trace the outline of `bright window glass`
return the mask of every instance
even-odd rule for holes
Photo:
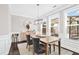
[[[67,12],[67,19],[68,17],[67,23],[68,27],[67,25],[68,28],[67,29],[69,34],[69,38],[74,39],[78,39],[79,37],[79,10],[77,9],[73,9]]]
[[[47,26],[45,21],[44,23],[43,21],[42,28],[42,35],[46,35],[46,26]]]
[[[58,36],[59,32],[59,21],[60,19],[59,14],[57,14],[50,16],[50,17],[49,21],[50,19],[50,35],[52,36],[56,36],[54,35]]]

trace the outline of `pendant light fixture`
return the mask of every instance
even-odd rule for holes
[[[36,4],[37,8],[37,19],[39,19],[39,4]]]
[[[35,24],[40,24],[42,20],[42,19],[39,18],[39,10],[40,12],[39,8],[40,4],[36,4],[37,10],[37,16],[35,22]]]

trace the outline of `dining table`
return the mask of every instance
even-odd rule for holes
[[[61,41],[60,43],[61,39],[57,38],[59,37],[53,36],[47,36],[45,37],[41,37],[40,40],[41,42],[45,43],[46,49],[46,53],[44,54],[48,55],[50,53],[48,51],[50,50],[48,48],[49,44],[55,44],[55,42],[58,42],[58,46],[57,44],[58,48],[58,53],[60,56],[61,48],[60,50],[60,45]]]
[[[61,39],[59,37],[55,36],[45,36],[39,35],[41,36],[35,35],[37,36],[33,35],[31,36],[34,38],[40,38],[40,41],[44,43],[45,43],[46,50],[45,54],[48,55],[49,55],[49,54],[48,50],[49,52],[48,46],[49,48],[49,44],[55,44],[56,41],[58,43],[57,47],[58,45],[58,53],[60,56],[61,52],[61,47],[60,49],[61,44],[59,43],[61,43]]]

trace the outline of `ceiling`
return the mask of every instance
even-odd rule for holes
[[[36,5],[38,4],[12,4],[8,6],[10,6],[10,12],[12,15],[23,16],[29,18],[36,18],[37,16],[37,15],[40,16],[41,16],[51,11],[56,10],[60,8],[61,8],[67,4],[62,4],[64,5],[60,4],[55,5],[53,4],[39,4],[39,7]],[[38,7],[39,8],[39,12],[38,11]],[[38,14],[40,15],[37,14],[40,13]]]

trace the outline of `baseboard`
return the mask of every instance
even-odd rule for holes
[[[28,40],[25,40],[16,42],[18,44],[22,43],[26,43],[27,41]],[[13,41],[12,43],[14,43]]]
[[[73,55],[79,55],[79,53],[71,50],[64,47],[60,47],[62,48],[69,51],[73,52],[72,56]],[[55,46],[59,47],[58,46],[58,45],[55,44]]]

